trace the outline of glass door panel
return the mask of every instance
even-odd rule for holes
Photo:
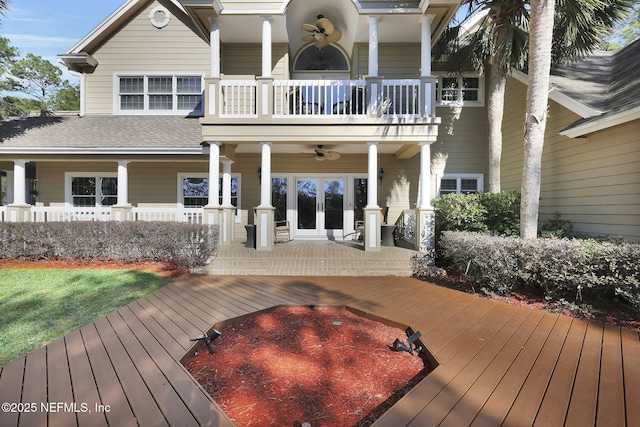
[[[318,185],[317,180],[309,179],[305,179],[297,181],[297,207],[298,211],[297,226],[297,230],[317,230],[317,213],[318,205],[317,201]]]
[[[344,231],[345,205],[345,179],[339,178],[297,178],[296,183],[297,194],[296,203],[297,214],[295,235],[301,237],[327,237],[331,238],[342,236]]]
[[[336,180],[324,179],[324,228],[327,230],[342,230],[344,227],[344,180]]]

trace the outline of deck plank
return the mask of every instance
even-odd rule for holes
[[[48,394],[48,402],[73,402],[74,400],[68,361],[64,339],[60,339],[50,343],[47,347],[47,372]],[[50,412],[48,415],[48,425],[52,427],[69,427],[77,425],[75,413],[62,411],[60,412]]]
[[[16,404],[21,402],[21,398],[23,387],[24,370],[26,357],[22,357],[2,367],[0,374],[0,403]],[[0,426],[10,426],[17,425],[19,416],[19,411],[13,411],[10,407],[10,411],[0,411]]]
[[[505,425],[520,425],[529,423],[534,420],[547,388],[561,351],[572,323],[572,319],[565,316],[560,316],[532,369],[505,420]]]
[[[604,327],[601,366],[601,370],[598,395],[598,401],[596,423],[598,425],[605,425],[613,427],[626,425],[625,418],[624,387],[620,328],[608,325]]]
[[[159,309],[146,298],[141,298],[137,303],[171,336],[182,348],[182,352],[186,351],[190,346],[189,342],[179,338],[181,337],[191,335],[189,332],[180,327],[175,318],[169,317],[168,314]]]
[[[467,392],[456,404],[440,425],[442,427],[450,426],[454,427],[470,425],[473,421],[509,369],[523,349],[525,344],[543,317],[543,311],[530,310],[526,319],[505,345],[503,350],[491,361],[489,366],[479,375],[477,379]]]
[[[573,391],[566,420],[566,425],[575,426],[591,425],[595,423],[600,372],[600,365],[603,334],[603,325],[591,321],[587,326],[587,330],[578,368],[576,374]]]
[[[128,402],[136,420],[141,427],[160,426],[158,427],[168,426],[165,418],[155,402],[154,398],[124,347],[122,343],[118,338],[107,318],[105,317],[96,320],[94,324],[108,354],[115,372],[127,397]]]
[[[109,406],[109,410],[105,410],[105,415],[109,424],[113,426],[129,426],[133,427],[138,426],[136,422],[120,382],[112,366],[102,341],[96,330],[95,324],[92,323],[81,328],[80,331],[84,342],[100,396],[100,401],[95,403]],[[92,408],[92,410],[97,410],[97,408]]]
[[[84,411],[80,408],[83,404],[92,409],[96,403],[100,403],[100,398],[87,353],[80,331],[77,328],[66,335],[65,340],[69,362],[70,371],[74,394],[74,402],[79,408],[77,414],[78,426],[82,427],[85,426],[92,427],[107,426],[107,421],[103,412],[94,412]]]
[[[574,380],[578,365],[587,327],[587,322],[574,320],[572,324],[548,388],[545,394],[539,411],[535,420],[535,425],[543,426],[558,425],[563,425],[565,420],[572,391]]]
[[[46,347],[42,347],[27,355],[26,359],[22,401],[25,403],[35,404],[35,407],[31,405],[30,409],[21,413],[19,419],[19,424],[26,427],[32,426],[37,427],[47,424],[47,410],[41,410],[40,403],[47,402],[46,361],[47,356]]]
[[[179,335],[181,334],[172,335],[161,325],[155,317],[154,317],[138,303],[136,302],[129,305],[128,307],[145,326],[149,331],[160,343],[164,349],[176,359],[179,359],[186,350],[182,343],[188,347],[188,336],[185,334]],[[159,320],[164,320],[163,318],[159,316]]]
[[[638,404],[638,396],[640,396],[640,341],[638,333],[627,329],[622,329],[621,333],[622,343],[622,350],[624,373],[624,384],[626,408],[626,418],[630,426],[634,421],[640,424],[640,404]]]

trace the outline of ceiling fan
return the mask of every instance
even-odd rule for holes
[[[318,18],[315,24],[303,24],[302,29],[311,33],[301,38],[302,41],[313,41],[316,47],[321,48],[325,47],[340,40],[342,34],[339,28],[335,27],[329,20],[322,15],[318,15]]]
[[[331,151],[323,149],[323,145],[319,145],[314,149],[315,153],[312,157],[317,161],[332,160],[336,160],[340,158],[341,154],[335,151]]]

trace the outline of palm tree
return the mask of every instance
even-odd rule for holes
[[[528,47],[530,11],[530,0],[463,0],[461,6],[462,18],[457,20],[447,29],[434,49],[435,58],[446,56],[457,72],[470,68],[482,73],[487,65],[491,63],[491,71],[489,77],[487,103],[489,134],[489,192],[500,192],[500,169],[502,146],[502,123],[504,103],[504,94],[508,73],[513,69],[523,69],[526,63]],[[554,36],[552,55],[554,63],[560,63],[585,55],[600,44],[606,33],[624,14],[633,4],[635,0],[557,0],[556,18],[550,20]],[[482,18],[471,31],[465,30],[465,25],[479,13],[483,13]]]

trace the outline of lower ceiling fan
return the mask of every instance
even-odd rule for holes
[[[302,36],[301,40],[306,41],[314,42],[315,46],[319,48],[325,47],[332,43],[335,43],[340,40],[342,33],[339,28],[335,27],[329,20],[322,15],[318,15],[318,18],[315,24],[303,24],[302,29],[312,34]]]
[[[341,154],[336,151],[331,151],[323,149],[323,145],[319,145],[314,149],[315,155],[314,153],[313,158],[317,161],[332,160],[336,160],[340,158]]]

